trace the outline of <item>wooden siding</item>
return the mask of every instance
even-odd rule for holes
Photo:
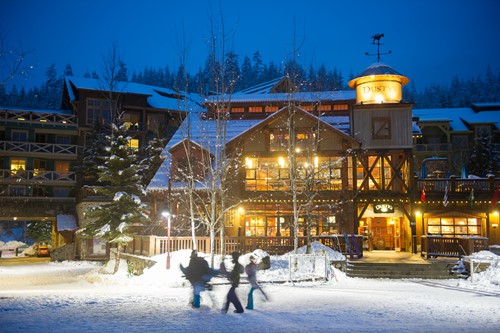
[[[353,111],[352,132],[357,139],[363,142],[363,147],[367,149],[372,149],[383,148],[387,149],[400,148],[409,148],[413,147],[412,127],[412,110],[410,105],[399,105],[393,106],[387,106],[383,105],[376,109],[372,104],[368,110],[365,106],[356,105]],[[390,118],[390,138],[384,139],[374,139],[372,133],[372,123],[375,116],[381,118],[385,117]]]

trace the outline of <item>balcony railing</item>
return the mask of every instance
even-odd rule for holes
[[[437,144],[416,144],[415,147],[416,152],[447,152],[451,151],[452,147],[452,145],[448,143],[439,143]]]
[[[451,178],[425,179],[417,179],[417,188],[420,193],[424,188],[426,192],[445,192],[447,188],[449,193],[458,192],[469,192],[473,189],[480,192],[494,192],[494,190],[500,186],[500,178],[492,178],[494,177],[486,178],[476,179],[449,177]]]
[[[37,153],[44,154],[60,154],[68,156],[69,155],[75,155],[76,157],[78,147],[77,145],[59,144],[42,143],[24,142],[0,141],[0,151],[7,152]]]
[[[0,169],[0,182],[9,183],[18,183],[22,184],[32,182],[44,182],[48,181],[67,182],[76,182],[76,172],[67,172],[45,171],[26,170],[22,171],[14,171],[6,169]]]
[[[77,116],[73,114],[53,113],[31,112],[27,111],[11,110],[1,110],[4,111],[0,113],[0,121],[18,122],[35,123],[44,126],[48,125],[53,126],[57,125],[77,127]]]

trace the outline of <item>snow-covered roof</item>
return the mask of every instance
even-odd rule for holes
[[[229,95],[219,96],[211,96],[206,99],[206,103],[218,103],[223,100],[229,103],[274,103],[278,102],[282,104],[290,100],[300,105],[300,102],[307,103],[334,101],[355,100],[356,96],[354,91],[334,91],[312,92],[296,92],[293,85],[287,77],[281,77],[276,79],[253,86]],[[285,87],[289,87],[293,92],[288,93]]]
[[[312,103],[320,101],[324,102],[331,101],[340,101],[355,100],[356,96],[356,91],[326,91],[324,92],[296,92],[291,94],[287,93],[274,93],[270,94],[254,93],[237,93],[230,95],[224,97],[226,102],[237,103],[259,102],[261,103],[270,102],[268,103],[277,102],[283,103],[289,100],[295,102]],[[217,103],[220,99],[220,97],[215,96],[207,98],[207,103]]]
[[[190,113],[173,136],[164,149],[162,156],[164,160],[162,164],[148,186],[148,190],[153,190],[164,189],[167,187],[170,168],[171,157],[169,151],[173,147],[188,137],[191,141],[213,153],[216,131],[217,122],[213,120],[202,120],[200,113]],[[254,119],[252,120],[228,120],[226,131],[226,142],[228,142],[238,135],[264,120],[260,119]]]
[[[77,224],[75,216],[71,215],[59,214],[57,216],[57,229],[59,232],[62,231],[71,231],[77,229]]]
[[[405,85],[409,82],[409,79],[388,65],[381,62],[376,62],[371,65],[356,77],[348,82],[349,87],[354,88],[358,79],[369,76],[383,76],[387,75],[396,76],[400,78],[402,84]]]
[[[146,85],[132,82],[118,82],[112,91],[124,94],[135,94],[147,96],[147,101],[150,107],[155,108],[189,111],[199,111],[201,108],[200,103],[201,99],[198,95],[179,92],[166,88]],[[70,101],[76,100],[76,95],[74,89],[81,89],[99,91],[105,91],[109,90],[104,81],[97,79],[69,76],[65,78]]]
[[[278,83],[279,83],[284,79],[281,77],[254,86],[247,88],[236,93],[237,94],[267,94],[271,93]]]
[[[0,110],[7,111],[14,111],[25,112],[38,113],[59,114],[71,115],[73,112],[72,110],[54,109],[38,109],[28,108],[16,107],[4,106],[0,106]]]
[[[217,122],[213,120],[202,120],[200,114],[190,113],[173,136],[164,149],[162,156],[164,160],[162,164],[148,186],[148,190],[157,190],[166,189],[170,172],[170,168],[171,156],[169,152],[171,148],[178,144],[187,138],[189,132],[189,139],[196,144],[214,153],[213,149],[214,147]],[[269,118],[264,119],[228,120],[226,130],[226,143],[244,133],[252,130],[252,128]],[[348,135],[350,127],[348,116],[330,116],[328,117],[321,117],[321,120]]]
[[[350,121],[349,116],[321,116],[320,119],[325,122],[338,129],[346,134],[350,134]]]
[[[471,129],[466,125],[469,124],[475,125],[480,124],[493,124],[498,130],[500,127],[500,109],[496,111],[481,111],[477,112],[471,108],[437,108],[433,109],[413,109],[413,116],[418,118],[418,123],[427,122],[449,122],[452,130],[455,131],[467,131]]]

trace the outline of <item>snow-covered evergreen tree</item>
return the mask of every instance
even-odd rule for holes
[[[99,178],[99,166],[104,164],[104,157],[106,154],[105,148],[107,144],[106,129],[100,122],[96,122],[92,131],[90,131],[85,143],[83,149],[79,162],[75,169],[79,173],[79,177],[82,185],[97,185]]]
[[[109,143],[106,148],[107,154],[104,165],[99,168],[99,181],[107,186],[102,186],[102,192],[110,201],[90,208],[86,214],[90,222],[84,226],[81,232],[83,237],[95,237],[103,239],[110,243],[117,243],[117,254],[115,272],[117,271],[122,246],[133,240],[131,227],[147,220],[146,208],[139,198],[145,194],[141,181],[141,168],[134,150],[128,146],[131,138],[126,134],[126,125],[113,123],[111,133],[108,137]]]
[[[491,136],[481,136],[481,137],[474,139],[474,143],[470,153],[469,162],[467,166],[468,172],[477,176],[484,177],[488,174],[498,174],[497,165],[498,167],[498,158],[497,154],[494,150],[494,145],[493,145]]]

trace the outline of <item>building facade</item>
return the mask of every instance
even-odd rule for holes
[[[52,227],[52,250],[69,243],[74,244],[73,257],[105,257],[108,253],[109,246],[100,240],[82,241],[74,232],[86,223],[85,214],[87,207],[110,200],[99,195],[99,185],[95,174],[89,174],[82,165],[82,160],[89,145],[96,144],[90,140],[96,133],[105,135],[110,130],[110,124],[120,117],[127,127],[130,137],[129,148],[146,158],[149,141],[155,138],[167,141],[177,129],[193,101],[168,89],[131,83],[118,82],[111,91],[101,80],[85,78],[66,77],[63,90],[61,110],[41,110],[4,107],[0,109],[0,209],[0,222],[14,240],[30,242],[26,235],[27,225],[34,221],[43,221]],[[8,240],[10,235],[1,238]]]
[[[223,143],[228,172],[220,183],[224,197],[225,235],[245,242],[242,238],[279,238],[283,237],[355,234],[364,236],[367,249],[428,252],[428,238],[453,239],[456,246],[463,239],[473,237],[492,244],[499,243],[497,203],[494,196],[498,187],[498,175],[473,179],[455,176],[457,155],[468,156],[471,146],[463,143],[465,134],[471,143],[477,133],[485,133],[487,127],[498,147],[499,105],[489,107],[489,111],[479,117],[478,106],[464,108],[463,121],[468,127],[466,134],[454,121],[456,109],[439,109],[442,114],[438,120],[436,111],[414,110],[412,104],[402,100],[402,88],[409,80],[389,66],[377,62],[348,83],[354,91],[314,92],[298,92],[288,78],[282,78],[227,96],[218,96],[207,99],[204,114],[190,114],[189,126],[183,123],[166,148],[166,160],[149,186],[150,191],[165,189],[169,194],[165,204],[176,216],[179,231],[189,235],[189,228],[185,226],[193,211],[197,221],[204,221],[202,209],[186,211],[187,203],[185,193],[190,193],[188,179],[197,179],[195,192],[204,193],[195,205],[206,206],[210,185],[207,181],[207,167],[213,168],[221,156],[218,147]],[[186,160],[208,162],[203,166],[188,170]],[[476,195],[472,211],[467,196],[473,187]],[[447,147],[444,153],[430,147]],[[441,202],[446,193],[448,200],[446,206]],[[422,175],[425,166],[432,170]],[[446,227],[451,222],[453,233]],[[422,201],[423,190],[427,197]]]
[[[52,227],[52,246],[56,248],[68,243],[75,244],[74,255],[83,258],[105,258],[110,247],[100,239],[80,240],[73,232],[86,224],[85,213],[88,207],[110,200],[100,195],[96,178],[78,171],[84,153],[97,131],[105,130],[118,114],[127,126],[131,137],[130,148],[144,154],[149,141],[160,133],[168,142],[162,155],[163,161],[148,186],[152,220],[158,220],[161,209],[167,207],[175,217],[172,221],[174,236],[190,236],[190,222],[196,222],[198,235],[206,235],[207,216],[212,208],[223,223],[224,234],[234,242],[287,241],[297,235],[302,238],[353,234],[364,237],[366,249],[422,252],[429,255],[440,245],[442,253],[455,256],[472,241],[493,244],[500,244],[498,204],[499,175],[498,164],[483,174],[472,175],[466,171],[473,143],[482,138],[489,138],[494,156],[498,156],[500,117],[500,103],[474,104],[471,108],[418,110],[402,99],[402,88],[409,80],[389,66],[377,62],[350,82],[351,91],[299,92],[289,78],[281,78],[226,96],[210,96],[204,99],[161,88],[131,83],[120,83],[111,91],[98,80],[70,77],[65,80],[61,110],[38,110],[2,107],[0,122],[0,222],[4,230],[14,231],[19,241],[26,237],[26,225],[33,221],[43,221]]]

